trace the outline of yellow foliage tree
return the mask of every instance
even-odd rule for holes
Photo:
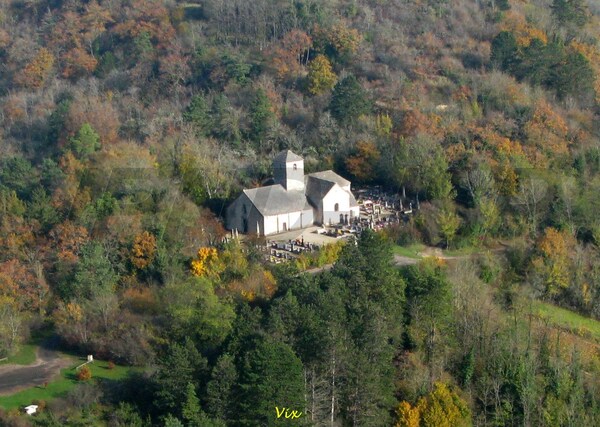
[[[347,57],[357,51],[362,40],[362,35],[355,29],[349,28],[345,23],[341,22],[328,28],[324,28],[316,25],[313,31],[317,47],[321,51],[330,50],[332,47],[338,57]]]
[[[404,401],[399,404],[397,411],[398,420],[395,427],[419,427],[420,423],[420,415],[418,407],[412,407],[409,402]]]
[[[558,294],[561,289],[568,288],[570,284],[571,258],[576,242],[574,237],[568,231],[559,231],[552,227],[547,227],[537,245],[539,256],[535,257],[532,262],[533,269],[537,276],[542,282],[547,293],[551,296]]]
[[[333,70],[330,61],[323,55],[319,55],[309,64],[308,83],[308,89],[311,94],[318,95],[322,94],[332,89],[337,81],[337,77]]]
[[[393,125],[392,120],[388,113],[383,114],[378,114],[376,120],[376,130],[378,135],[384,137],[388,136],[392,133]]]
[[[224,270],[224,265],[216,249],[208,247],[203,247],[198,250],[197,258],[192,261],[191,266],[192,273],[196,276],[201,277],[210,277],[214,278],[219,277],[220,273]]]
[[[454,238],[460,226],[461,222],[460,218],[453,210],[445,208],[446,209],[441,210],[437,216],[437,221],[440,231],[441,237],[445,240],[447,248]]]
[[[397,420],[396,427],[462,427],[471,425],[471,413],[466,403],[457,393],[450,390],[446,384],[438,382],[434,384],[434,390],[430,393],[420,399],[415,407],[404,401],[400,403],[397,412],[398,416]]]

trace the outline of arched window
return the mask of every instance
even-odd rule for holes
[[[337,212],[339,211],[339,203],[335,203],[334,207],[334,211]]]
[[[293,164],[293,170],[297,170],[297,164]]]

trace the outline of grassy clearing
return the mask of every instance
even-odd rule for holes
[[[38,346],[34,344],[24,344],[20,346],[20,347],[18,352],[8,358],[7,360],[0,362],[0,365],[8,364],[27,365],[33,364],[36,358],[36,353]]]
[[[559,328],[567,330],[578,336],[590,339],[600,342],[600,321],[583,316],[567,309],[564,309],[551,304],[538,301],[532,301],[532,305],[533,313],[543,319],[547,320],[553,325]]]
[[[452,257],[465,256],[473,255],[473,254],[481,252],[485,252],[485,249],[474,247],[476,246],[467,246],[459,248],[443,250],[443,255]]]
[[[49,401],[55,398],[66,396],[79,382],[76,378],[74,368],[84,362],[82,361],[73,360],[73,364],[71,367],[61,370],[60,376],[53,381],[49,382],[46,388],[42,386],[33,387],[16,393],[9,396],[0,396],[0,407],[6,409],[19,408],[30,404],[35,400],[40,400]],[[94,363],[88,364],[92,372],[92,381],[113,380],[119,380],[124,378],[135,368],[120,366],[116,366],[112,369],[108,369],[108,362],[95,360]]]
[[[393,254],[416,259],[420,259],[422,258],[418,253],[422,251],[427,247],[424,245],[419,243],[415,243],[407,246],[394,245],[392,249]]]

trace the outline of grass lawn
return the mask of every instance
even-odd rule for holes
[[[591,338],[600,343],[600,321],[586,317],[569,310],[561,308],[551,304],[533,300],[532,304],[533,312],[543,319],[547,319],[550,323],[560,328],[568,330],[579,336],[586,338]]]
[[[20,346],[20,347],[18,352],[11,356],[6,360],[0,362],[0,365],[6,364],[29,365],[35,361],[36,357],[36,351],[38,346],[34,344],[24,344]]]
[[[84,361],[74,361],[73,365],[69,368],[61,370],[61,375],[55,380],[49,383],[46,389],[42,386],[35,387],[21,391],[9,396],[0,396],[0,407],[6,409],[19,408],[30,404],[35,400],[43,400],[47,401],[67,395],[79,382],[76,378],[74,368]],[[88,365],[92,372],[92,381],[103,380],[118,380],[126,377],[129,372],[135,369],[130,367],[116,366],[112,369],[108,369],[108,362],[100,361],[95,361]]]
[[[418,253],[424,250],[427,247],[424,245],[419,243],[415,243],[407,246],[394,245],[392,249],[393,253],[397,255],[418,259],[422,258]]]

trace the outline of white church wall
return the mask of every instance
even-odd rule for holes
[[[307,209],[309,210],[274,215],[265,217],[264,224],[264,234],[267,235],[281,233],[292,230],[297,230],[311,226],[314,222],[314,215],[312,209]]]
[[[274,234],[278,233],[278,217],[277,215],[274,215],[270,216],[266,216],[264,219],[264,233],[265,237],[267,235]]]
[[[340,187],[336,185],[331,189],[323,199],[323,225],[334,225],[340,223],[340,215],[350,215],[350,201],[349,194]],[[336,204],[338,205],[336,211]]]

